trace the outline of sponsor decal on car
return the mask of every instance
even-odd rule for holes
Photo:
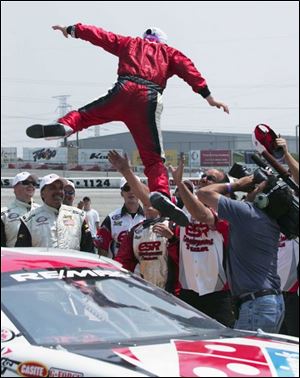
[[[8,347],[5,347],[1,348],[1,356],[8,354],[12,352],[12,351],[13,350]]]
[[[6,342],[12,340],[14,337],[15,339],[15,333],[12,331],[6,328],[2,328],[4,329],[1,329],[1,342]]]
[[[14,371],[16,370],[16,368],[20,362],[10,359],[1,357],[1,376],[3,376],[3,374],[7,371],[5,370]],[[3,353],[2,354],[3,356]]]
[[[17,373],[22,376],[27,377],[47,377],[48,375],[48,368],[44,365],[38,362],[34,361],[26,361],[21,363],[20,363],[18,367],[17,368]]]
[[[128,272],[124,272],[113,270],[115,271],[109,270],[92,269],[72,270],[61,269],[59,270],[51,270],[43,271],[28,273],[22,273],[12,274],[9,276],[18,282],[24,282],[30,280],[56,279],[75,278],[98,277],[96,276],[103,277],[127,277],[129,276]]]
[[[78,372],[67,370],[62,369],[58,368],[51,367],[49,370],[49,377],[80,377],[84,376],[83,373],[79,372]]]
[[[295,376],[299,376],[299,354],[290,351],[274,349],[275,348],[266,348],[267,353],[268,353],[273,364],[276,370],[279,377],[288,376],[288,377]]]
[[[295,346],[290,345],[271,340],[259,339],[253,340],[236,338],[234,339],[193,341],[185,340],[171,340],[167,349],[165,345],[145,346],[114,349],[115,353],[128,362],[158,376],[163,376],[163,373],[167,370],[171,376],[202,377],[214,377],[218,376],[235,377],[241,376],[246,377],[267,377],[276,376],[299,377],[299,353],[295,350]],[[163,363],[158,363],[160,355],[164,355]]]

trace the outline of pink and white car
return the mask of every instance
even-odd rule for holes
[[[1,376],[50,377],[136,377],[140,376],[203,377],[257,377],[280,376],[299,377],[298,365],[299,339],[280,335],[272,335],[261,332],[247,332],[227,328],[164,291],[131,274],[114,261],[91,254],[68,250],[33,248],[2,248],[1,277],[1,327]]]

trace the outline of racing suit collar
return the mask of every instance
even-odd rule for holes
[[[62,204],[59,209],[55,208],[54,208],[50,206],[45,203],[43,203],[43,207],[44,207],[49,211],[53,212],[54,214],[58,215],[59,212],[62,206]]]
[[[12,204],[16,204],[19,207],[24,207],[29,210],[31,210],[32,205],[34,201],[33,200],[32,198],[30,202],[30,203],[25,202],[17,199],[16,197],[15,199],[12,203]]]
[[[125,216],[127,214],[133,214],[129,212],[125,205],[124,204],[121,210],[121,216]],[[143,215],[144,217],[144,212],[141,206],[139,206],[137,211],[136,214]]]

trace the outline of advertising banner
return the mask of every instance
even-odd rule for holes
[[[16,161],[17,159],[17,148],[15,147],[1,147],[1,163],[7,163],[12,161]]]
[[[36,147],[38,148],[23,148],[23,160],[32,162],[47,163],[59,163],[66,164],[67,162],[67,148],[65,147],[60,147],[56,148],[54,147],[46,148],[40,147],[42,148]]]
[[[191,150],[190,153],[190,157],[189,155],[190,161],[189,159],[190,164],[189,166],[193,168],[201,166],[200,165],[200,150]]]
[[[231,150],[201,150],[201,166],[204,167],[221,167],[230,166],[232,163],[231,154]]]
[[[165,150],[166,165],[172,164],[170,165],[174,166],[177,166],[178,162],[177,150],[169,149],[171,150]],[[139,166],[143,165],[138,150],[134,150],[133,152],[132,161],[132,165],[135,166]]]
[[[109,149],[79,149],[78,152],[78,164],[109,164],[108,158],[107,154],[108,156]],[[120,154],[123,155],[123,150],[121,149],[117,149],[119,150],[115,150]]]

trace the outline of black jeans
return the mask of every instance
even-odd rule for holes
[[[299,297],[296,291],[295,293],[284,292],[283,291],[283,295],[285,304],[285,316],[279,333],[282,334],[299,337]]]
[[[230,327],[234,327],[235,318],[233,310],[233,304],[231,295],[229,291],[221,291],[215,292],[200,296],[195,292],[193,290],[181,289],[180,293],[179,298],[197,309],[207,315],[218,321],[224,325]]]

